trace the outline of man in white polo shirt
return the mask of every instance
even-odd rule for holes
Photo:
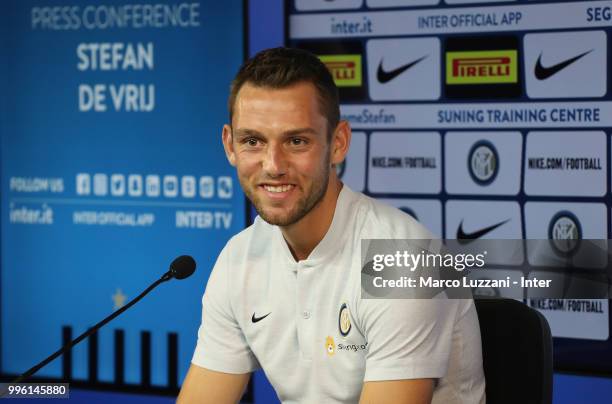
[[[192,363],[179,396],[178,403],[236,403],[240,398],[252,372],[262,367],[283,403],[484,403],[484,383],[479,326],[472,300],[428,299],[361,299],[361,238],[429,239],[431,234],[410,216],[349,189],[339,181],[334,167],[343,161],[349,148],[351,134],[348,122],[340,120],[338,94],[331,75],[320,61],[310,53],[294,49],[278,48],[261,52],[242,66],[232,85],[229,101],[230,125],[224,125],[222,139],[229,162],[236,167],[241,186],[259,214],[253,225],[233,237],[221,252],[209,279],[203,299],[202,319]]]

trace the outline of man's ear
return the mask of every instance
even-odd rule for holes
[[[338,124],[332,136],[331,143],[331,163],[334,165],[339,164],[344,160],[349,149],[351,138],[351,129],[349,123],[345,120],[341,120]]]
[[[222,132],[222,140],[224,149],[228,160],[231,165],[235,167],[236,165],[236,159],[234,147],[233,142],[233,138],[231,126],[224,124]]]

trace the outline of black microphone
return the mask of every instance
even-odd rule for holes
[[[53,360],[67,351],[77,344],[91,335],[139,301],[152,290],[160,284],[174,278],[181,280],[186,278],[193,274],[196,268],[196,261],[191,257],[186,255],[182,255],[173,260],[168,271],[159,279],[152,284],[139,295],[125,305],[108,316],[84,333],[80,335],[65,345],[57,351],[21,375],[10,383],[14,384],[22,382],[30,377]],[[5,391],[0,397],[7,393]]]
[[[184,279],[192,275],[196,268],[196,262],[191,256],[183,255],[178,257],[170,264],[170,268],[168,272],[170,276],[180,280]]]

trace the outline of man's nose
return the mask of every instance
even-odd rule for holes
[[[266,174],[273,177],[277,177],[286,174],[287,170],[287,159],[284,151],[281,145],[269,144],[266,153],[264,157],[263,165],[263,169]]]

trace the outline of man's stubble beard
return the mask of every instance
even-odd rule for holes
[[[330,167],[330,158],[329,155],[324,163],[322,179],[314,179],[312,183],[313,187],[312,192],[303,199],[298,200],[294,209],[281,217],[277,215],[270,215],[265,212],[261,202],[256,196],[254,191],[253,191],[241,181],[242,187],[248,199],[250,200],[258,214],[263,220],[272,225],[283,226],[289,226],[299,221],[318,205],[325,195],[329,183]]]

